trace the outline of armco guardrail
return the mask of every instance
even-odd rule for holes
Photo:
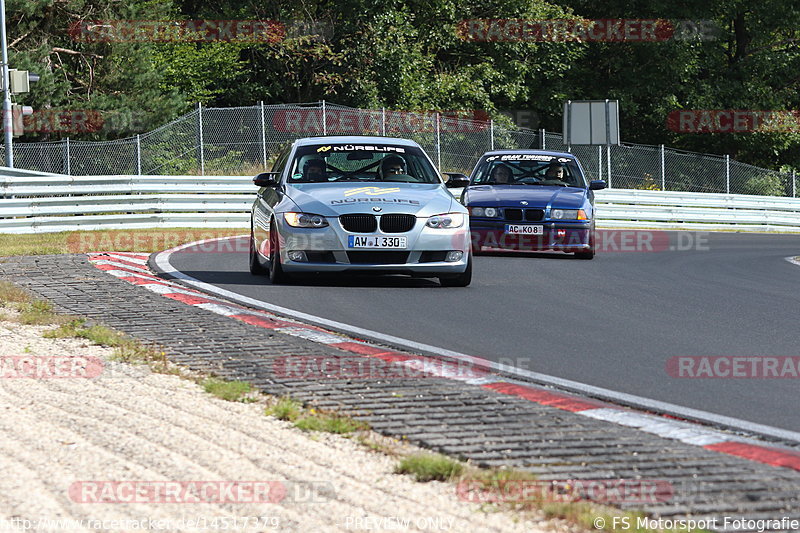
[[[0,233],[29,233],[110,229],[189,227],[194,228],[248,228],[249,212],[256,189],[248,176],[73,176],[36,174],[3,176],[0,189]],[[600,227],[638,227],[700,229],[733,229],[767,231],[800,231],[800,199],[780,197],[655,191],[628,189],[612,189],[597,192],[598,223]]]

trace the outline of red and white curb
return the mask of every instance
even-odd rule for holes
[[[568,393],[553,391],[508,379],[479,367],[482,359],[474,358],[475,365],[465,369],[463,365],[446,362],[436,358],[399,352],[271,313],[244,307],[156,276],[146,266],[150,254],[123,252],[99,252],[87,254],[92,265],[111,275],[147,289],[168,298],[259,327],[271,329],[281,333],[317,342],[354,354],[375,358],[435,377],[458,380],[498,392],[596,419],[638,429],[645,432],[739,457],[779,467],[785,467],[800,471],[800,452],[775,446],[769,446],[754,438],[742,437],[671,417],[644,413],[605,402]]]

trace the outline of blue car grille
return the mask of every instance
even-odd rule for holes
[[[544,210],[540,209],[525,209],[525,210],[518,208],[503,208],[504,219],[510,221],[540,221],[544,219]]]

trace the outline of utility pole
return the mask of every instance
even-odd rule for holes
[[[13,127],[12,106],[10,96],[9,69],[6,29],[6,19],[5,0],[0,0],[0,41],[2,41],[2,74],[3,96],[3,124],[5,144],[5,163],[7,167],[14,167],[12,137],[13,139]]]

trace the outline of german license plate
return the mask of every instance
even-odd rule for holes
[[[368,236],[352,235],[348,235],[348,248],[366,248],[389,249],[405,249],[407,246],[407,237]]]
[[[506,224],[505,227],[505,232],[509,234],[536,235],[543,235],[543,225],[520,225]]]

